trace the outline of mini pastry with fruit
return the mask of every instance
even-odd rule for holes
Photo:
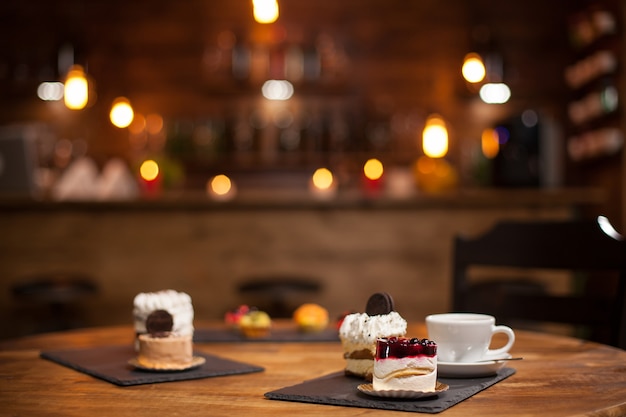
[[[246,314],[252,310],[248,305],[241,305],[236,308],[228,311],[225,313],[224,320],[226,324],[234,328],[239,328],[239,324],[242,317]]]
[[[319,332],[323,330],[327,327],[329,320],[329,315],[327,310],[323,307],[317,304],[311,303],[304,303],[293,312],[293,319],[301,331],[308,332]]]
[[[252,310],[242,316],[239,322],[239,327],[241,331],[246,337],[253,338],[258,338],[267,336],[269,334],[271,327],[271,318],[266,312],[258,310]]]

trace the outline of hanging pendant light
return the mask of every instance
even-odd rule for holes
[[[265,24],[269,24],[274,22],[278,19],[279,15],[279,8],[277,0],[252,0],[253,6],[253,13],[255,21],[259,23]]]
[[[482,58],[479,54],[473,52],[466,55],[463,62],[462,69],[462,74],[465,80],[471,83],[477,83],[483,81],[486,75],[486,70],[485,65]]]
[[[74,110],[78,110],[82,109],[87,105],[89,97],[88,89],[89,91],[88,81],[84,71],[81,66],[76,65],[71,67],[68,72],[64,86],[64,101],[67,108]]]
[[[422,135],[422,147],[426,156],[433,158],[442,158],[447,154],[448,148],[448,131],[445,122],[441,116],[437,114],[431,114],[427,119]]]

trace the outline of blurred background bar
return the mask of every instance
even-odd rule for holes
[[[316,277],[314,298],[335,314],[360,306],[370,293],[383,288],[392,293],[408,318],[450,308],[450,250],[454,234],[482,232],[502,218],[557,219],[608,217],[621,233],[626,226],[626,155],[623,145],[626,117],[622,102],[626,88],[625,5],[619,0],[538,1],[513,2],[449,0],[439,1],[364,0],[270,1],[263,11],[249,0],[25,1],[0,3],[0,314],[25,310],[10,288],[25,277],[69,273],[91,277],[99,291],[90,296],[83,322],[94,325],[126,322],[130,317],[129,306],[135,293],[171,287],[192,294],[200,317],[214,318],[243,300],[237,289],[250,277]],[[5,319],[0,337],[18,330]]]

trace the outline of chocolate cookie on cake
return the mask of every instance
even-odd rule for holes
[[[342,345],[346,361],[345,374],[361,377],[371,381],[373,377],[374,361],[376,353],[376,345],[378,338],[395,337],[405,336],[407,329],[407,322],[395,311],[392,297],[387,293],[376,293],[369,298],[366,307],[366,312],[349,314],[345,316],[339,330],[339,335]]]
[[[133,310],[135,329],[137,335],[143,334],[147,332],[146,326],[147,318],[153,311],[161,309],[167,311],[173,317],[172,331],[182,335],[188,335],[193,336],[194,329],[193,325],[194,315],[194,311],[191,298],[188,294],[169,289],[155,292],[140,293],[135,296],[133,304]]]

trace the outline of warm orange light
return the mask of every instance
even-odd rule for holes
[[[487,158],[492,159],[496,157],[499,151],[499,140],[497,132],[493,129],[490,128],[483,131],[481,137],[481,147],[483,155]]]
[[[75,65],[68,72],[64,87],[64,101],[67,108],[74,110],[78,110],[82,109],[87,105],[89,94],[88,82],[82,66]]]
[[[377,180],[382,177],[384,170],[383,165],[378,159],[372,158],[367,161],[364,165],[363,170],[364,174],[368,179],[373,180]]]
[[[123,97],[118,97],[114,102],[111,109],[110,114],[110,119],[113,125],[119,128],[123,128],[127,127],[132,123],[134,116],[134,112],[132,107],[127,99]]]
[[[318,168],[314,173],[312,177],[312,181],[314,186],[318,189],[323,190],[327,190],[332,186],[333,182],[333,176],[330,170],[326,168]]]
[[[481,56],[475,53],[470,53],[465,56],[462,68],[462,74],[466,81],[472,83],[476,83],[482,81],[485,77],[486,73],[486,69]]]
[[[429,116],[423,131],[422,138],[422,145],[425,155],[432,158],[440,158],[446,156],[448,149],[448,131],[444,120],[438,114],[434,114]]]
[[[163,117],[158,114],[149,114],[146,118],[146,127],[149,133],[154,135],[160,133],[163,128],[164,124]]]
[[[221,174],[216,176],[211,180],[210,185],[211,191],[216,194],[222,196],[227,194],[231,189],[232,184],[230,178],[225,175]]]
[[[278,18],[279,14],[279,8],[277,0],[252,0],[253,6],[253,12],[254,18],[258,23],[267,24],[275,22]]]
[[[143,115],[139,114],[135,114],[132,123],[128,126],[129,132],[135,135],[139,135],[139,134],[143,133],[146,127],[146,119]]]
[[[140,168],[140,172],[141,178],[147,181],[154,181],[158,177],[159,171],[159,167],[157,163],[153,160],[146,160],[141,164]]]

